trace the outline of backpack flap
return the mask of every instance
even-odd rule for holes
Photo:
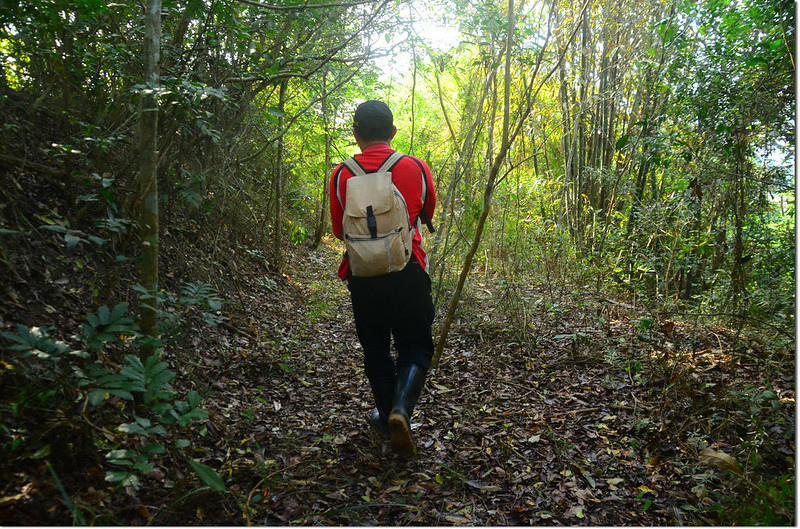
[[[368,217],[368,207],[371,207],[371,214],[377,215],[387,212],[392,207],[393,195],[393,185],[390,172],[383,172],[360,176],[355,176],[348,179],[346,183],[346,198],[345,215],[357,218]]]

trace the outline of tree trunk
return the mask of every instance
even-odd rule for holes
[[[489,176],[484,191],[483,209],[477,224],[472,244],[466,255],[455,291],[451,300],[448,311],[436,348],[432,362],[432,369],[436,368],[444,348],[449,330],[452,324],[464,285],[471,268],[473,260],[481,240],[482,233],[491,208],[491,202],[498,173],[510,146],[509,125],[509,108],[511,80],[511,52],[514,30],[514,17],[513,0],[509,0],[508,27],[506,45],[504,110],[503,141],[500,151],[494,160],[489,172]],[[522,119],[526,118],[528,113]]]
[[[156,91],[159,83],[158,69],[160,50],[161,0],[147,0],[145,17],[144,66],[144,83],[147,88],[143,93],[140,104],[138,150],[139,195],[141,206],[141,220],[142,258],[140,267],[142,284],[148,293],[140,299],[140,327],[143,334],[151,339],[143,350],[143,355],[148,356],[154,352],[158,337],[158,309],[157,304],[158,282],[159,226],[157,168],[157,142],[159,105]]]
[[[733,263],[731,281],[731,290],[734,307],[739,308],[745,293],[746,279],[744,265],[745,261],[744,252],[743,228],[746,215],[745,184],[749,174],[749,164],[747,160],[745,151],[748,145],[747,132],[743,125],[736,134],[736,162],[736,169],[732,185],[733,189],[734,237],[733,246]]]
[[[327,225],[328,205],[328,197],[329,173],[331,165],[331,138],[329,126],[327,87],[326,88],[327,72],[325,72],[322,79],[323,87],[323,96],[321,101],[323,125],[325,140],[325,157],[321,191],[321,196],[319,213],[317,217],[317,223],[313,243],[313,248],[317,248],[320,244],[325,233]]]
[[[288,80],[284,79],[280,85],[278,110],[279,108],[278,129],[281,133],[281,137],[278,139],[276,159],[275,213],[274,222],[274,234],[273,265],[276,272],[279,273],[282,271],[282,229],[284,182],[283,160],[284,156],[284,141],[285,135],[283,130],[285,121],[284,115],[286,90]]]
[[[503,130],[508,132],[508,136],[504,137],[498,153],[495,155],[484,191],[484,205],[482,213],[478,221],[472,244],[466,255],[455,291],[451,300],[436,348],[432,362],[433,370],[437,366],[446,342],[449,329],[452,324],[464,285],[471,268],[473,258],[478,248],[484,226],[490,210],[492,196],[500,169],[505,162],[512,144],[523,128],[533,109],[533,105],[537,99],[538,93],[549,79],[561,65],[564,58],[563,50],[559,51],[557,63],[542,79],[535,90],[533,90],[534,83],[537,77],[538,68],[546,51],[550,36],[548,31],[547,39],[540,50],[536,69],[525,90],[533,94],[528,100],[526,106],[517,117],[513,131],[504,125]],[[513,32],[513,0],[509,0],[509,24],[506,45],[506,53],[510,55]],[[511,90],[511,78],[510,57],[506,56],[505,91]],[[574,30],[568,41],[569,44],[575,36]]]
[[[455,160],[453,174],[444,197],[443,205],[440,209],[438,225],[445,228],[437,230],[432,249],[429,253],[430,257],[431,275],[440,267],[440,247],[443,242],[447,249],[447,246],[451,232],[450,228],[453,218],[451,214],[454,207],[457,187],[462,175],[471,161],[474,150],[473,138],[480,131],[483,121],[483,106],[495,72],[491,72],[484,84],[479,104],[476,108],[476,117],[471,126],[463,127],[467,129],[467,135]],[[443,115],[448,123],[450,123],[441,88],[437,82],[439,100]],[[453,144],[457,143],[452,127],[450,127]]]

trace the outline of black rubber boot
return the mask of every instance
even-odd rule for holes
[[[391,437],[392,448],[401,455],[406,456],[416,455],[416,448],[411,434],[410,419],[423,387],[426,374],[426,370],[415,364],[399,369],[396,377],[395,384],[393,405],[388,421]]]
[[[388,424],[388,418],[392,405],[392,401],[394,393],[395,377],[387,376],[382,376],[369,379],[376,405],[373,409],[368,419],[370,426],[385,439],[390,439],[390,432]]]

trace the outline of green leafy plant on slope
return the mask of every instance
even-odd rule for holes
[[[209,413],[200,406],[201,397],[197,391],[190,391],[182,401],[171,384],[176,375],[161,358],[158,352],[143,360],[132,354],[125,355],[123,365],[116,365],[108,358],[118,351],[138,347],[138,329],[134,318],[128,314],[128,303],[120,303],[112,309],[102,305],[95,314],[88,314],[79,334],[71,338],[83,348],[77,348],[50,335],[50,328],[16,325],[16,332],[1,332],[0,336],[12,343],[6,349],[16,355],[16,361],[26,382],[20,385],[19,397],[3,403],[0,415],[10,414],[15,418],[24,413],[32,395],[37,395],[39,406],[57,406],[58,397],[84,403],[78,418],[103,434],[94,436],[94,446],[105,447],[106,480],[117,485],[119,490],[137,490],[144,476],[154,471],[156,461],[167,452],[166,444],[195,422],[207,419]],[[37,442],[34,435],[20,432],[6,426],[4,421],[2,450],[8,455],[26,444]],[[223,492],[226,488],[212,468],[190,459],[189,464],[202,481],[215,490]],[[89,419],[89,414],[98,414],[103,408],[106,424],[117,424],[115,433],[104,426],[97,426]],[[171,444],[174,451],[180,451],[192,445],[188,439],[179,438]],[[49,452],[49,446],[40,448],[37,453]],[[74,510],[73,517],[77,520],[80,513]]]

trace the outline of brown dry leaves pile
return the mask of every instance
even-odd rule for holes
[[[488,277],[474,275],[471,299],[466,300],[439,367],[431,374],[412,421],[421,455],[412,460],[398,458],[367,429],[366,418],[373,404],[362,369],[345,286],[335,278],[336,249],[323,246],[319,251],[296,255],[296,266],[281,281],[239,292],[230,326],[239,333],[197,334],[195,350],[182,352],[172,360],[184,370],[183,378],[209,391],[204,402],[212,417],[196,442],[198,458],[225,477],[230,494],[202,492],[158,512],[157,520],[187,523],[440,525],[703,525],[724,523],[720,503],[748,493],[746,473],[793,471],[794,373],[778,379],[756,349],[744,350],[728,331],[655,321],[634,306],[582,293],[554,293],[543,286],[516,290],[516,297],[498,294]],[[766,389],[776,396],[772,404],[743,411],[732,406],[737,390],[761,395]],[[758,462],[749,460],[758,440],[753,438],[754,421],[773,436],[758,443]]]

